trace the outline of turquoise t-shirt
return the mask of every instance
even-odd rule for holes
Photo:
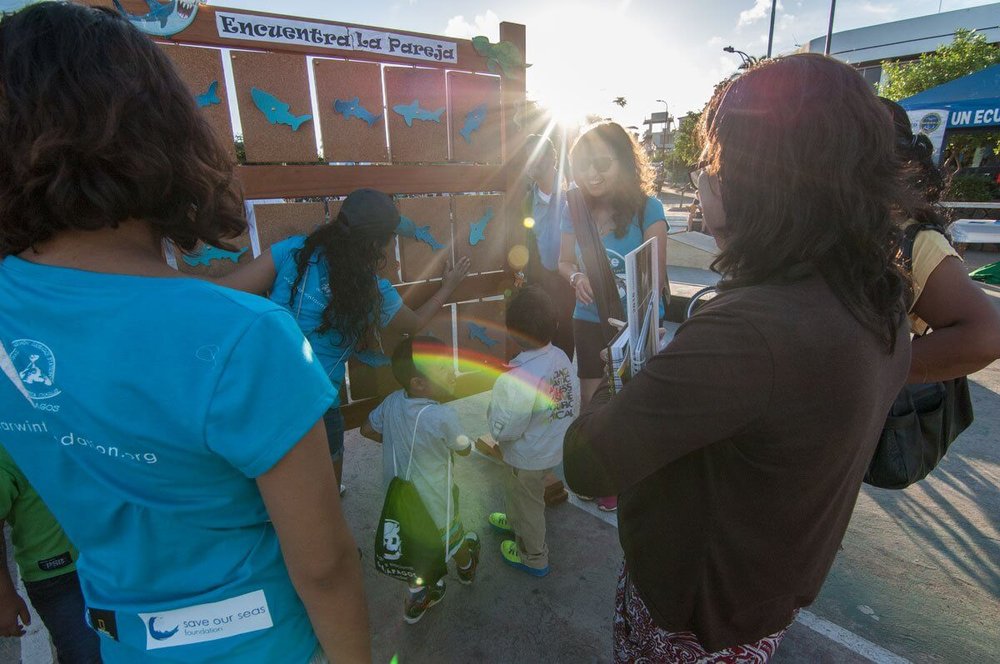
[[[656,197],[648,197],[641,222],[637,216],[633,218],[624,237],[617,237],[613,231],[606,234],[601,238],[618,287],[624,307],[625,301],[625,255],[637,248],[644,242],[643,237],[646,229],[654,223],[665,219],[663,204]],[[600,322],[596,304],[585,305],[577,301],[572,318],[579,320],[596,323]],[[563,211],[560,227],[563,234],[574,235],[573,227],[568,204]],[[579,245],[577,245],[577,258],[580,270],[586,272],[580,253]],[[662,300],[660,306],[660,317],[665,316],[665,309]]]
[[[337,394],[291,316],[268,300],[194,279],[124,276],[45,266],[8,256],[0,265],[0,436],[5,447],[80,551],[77,567],[83,593],[97,628],[103,626],[102,655],[105,664],[145,662],[307,662],[317,643],[304,607],[292,585],[255,478],[270,470],[334,404]]]
[[[277,274],[269,299],[289,310],[310,342],[332,383],[338,386],[344,381],[347,360],[354,351],[356,340],[346,339],[340,332],[333,330],[321,334],[317,332],[322,320],[322,314],[329,301],[330,291],[328,269],[325,261],[315,254],[310,258],[308,271],[293,299],[291,291],[297,276],[296,252],[304,246],[306,237],[299,234],[272,245],[271,251]],[[402,298],[387,279],[378,279],[378,289],[382,297],[382,304],[379,313],[379,327],[386,327],[403,305]]]

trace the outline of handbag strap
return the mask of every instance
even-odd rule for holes
[[[609,318],[624,319],[624,311],[615,282],[615,278],[600,236],[584,197],[582,190],[576,188],[567,192],[567,200],[574,232],[588,278],[594,291],[594,301],[597,307],[602,329],[608,342],[614,335],[615,331],[607,321]]]

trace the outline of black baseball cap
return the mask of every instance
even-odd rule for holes
[[[392,234],[400,223],[400,214],[393,200],[389,195],[377,190],[365,188],[352,191],[343,202],[339,214],[343,222],[353,231],[375,234]]]

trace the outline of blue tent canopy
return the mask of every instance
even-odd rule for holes
[[[948,109],[947,129],[987,127],[1000,125],[1000,63],[960,78],[929,89],[900,101],[900,105],[908,111],[923,109]]]

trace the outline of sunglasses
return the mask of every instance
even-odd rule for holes
[[[599,175],[609,171],[615,159],[611,156],[593,158],[589,159],[584,156],[573,161],[573,168],[575,172],[582,174],[588,171],[591,166]]]
[[[692,186],[696,192],[699,188],[699,182],[703,176],[707,175],[710,177],[709,182],[709,186],[714,193],[718,194],[718,188],[715,182],[719,181],[718,176],[712,176],[712,174],[707,173],[708,162],[702,161],[695,165],[689,172],[689,179]]]

